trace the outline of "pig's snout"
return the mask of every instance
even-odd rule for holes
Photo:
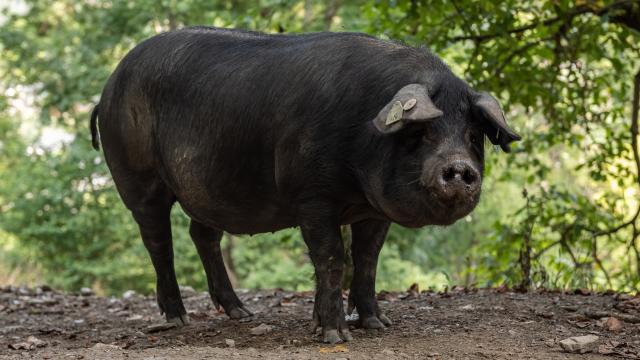
[[[444,198],[466,198],[469,196],[475,196],[480,189],[481,179],[479,172],[468,161],[462,160],[455,160],[445,164],[441,167],[437,181],[439,189]]]

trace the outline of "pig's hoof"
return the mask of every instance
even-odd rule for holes
[[[179,327],[184,326],[189,324],[189,318],[187,314],[181,314],[180,316],[167,319],[167,322],[170,323],[176,324]]]
[[[353,341],[353,338],[349,330],[347,329],[343,329],[342,331],[341,329],[342,338],[346,341]]]
[[[230,318],[233,319],[239,319],[249,317],[253,315],[248,309],[243,306],[239,307],[237,307],[232,309],[227,313]]]
[[[376,316],[372,316],[365,318],[360,319],[355,321],[354,326],[359,327],[365,329],[382,329],[388,326],[392,326],[392,322],[385,314],[379,314]]]
[[[372,316],[361,320],[361,327],[365,329],[381,329],[385,328],[385,324],[375,316]]]
[[[333,344],[342,343],[343,341],[341,337],[339,335],[337,330],[335,329],[331,329],[333,330],[328,330],[324,332],[323,341],[325,343]]]
[[[354,340],[348,329],[344,329],[340,331],[333,329],[324,331],[323,340],[324,343],[335,344]]]
[[[390,326],[393,324],[391,320],[385,315],[384,314],[380,314],[379,313],[378,318],[385,326]]]

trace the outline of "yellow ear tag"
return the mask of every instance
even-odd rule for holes
[[[410,98],[403,106],[403,110],[406,111],[410,110],[411,109],[416,105],[417,101],[415,98]]]
[[[385,125],[390,125],[395,123],[401,120],[402,119],[403,111],[404,111],[402,103],[399,101],[395,101],[397,102],[394,102],[391,108],[388,113],[385,123]]]

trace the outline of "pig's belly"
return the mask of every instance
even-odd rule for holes
[[[195,189],[186,189],[180,194],[176,194],[178,202],[186,213],[193,219],[208,226],[234,234],[251,234],[271,232],[291,227],[297,226],[297,219],[293,205],[273,196],[267,196],[263,193],[259,194],[252,194],[250,188],[245,191],[237,190],[227,192],[220,190],[199,191]]]

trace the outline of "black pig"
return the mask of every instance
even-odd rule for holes
[[[180,324],[188,322],[174,272],[170,210],[177,200],[191,219],[190,232],[206,271],[211,299],[233,319],[252,315],[235,295],[226,273],[219,245],[223,232],[253,234],[299,226],[315,268],[317,286],[313,322],[322,328],[323,341],[332,343],[351,339],[345,320],[341,291],[344,254],[339,226],[349,223],[352,229],[352,254],[355,268],[349,310],[357,309],[362,328],[380,328],[392,322],[378,309],[374,288],[378,255],[391,221],[409,227],[450,224],[472,211],[479,201],[483,169],[483,136],[506,151],[519,136],[507,126],[498,102],[486,93],[476,92],[454,75],[442,61],[427,51],[357,33],[320,33],[300,35],[275,35],[202,27],[196,27],[160,34],[141,43],[126,55],[108,81],[91,118],[93,145],[98,149],[98,128],[105,156],[119,194],[137,222],[157,274],[157,300],[168,321]]]

